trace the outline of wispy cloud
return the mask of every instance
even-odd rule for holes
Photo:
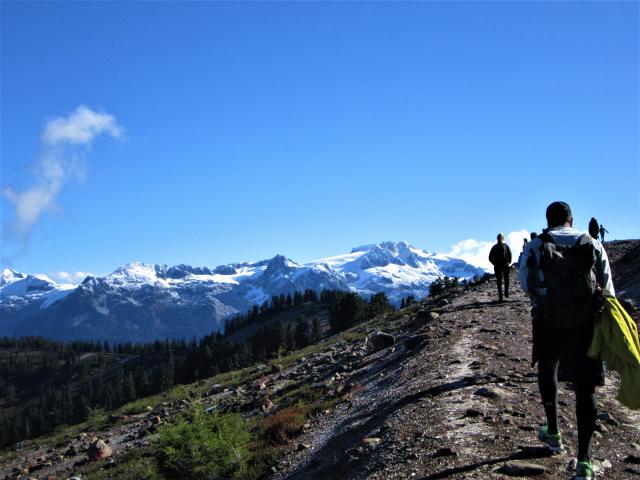
[[[82,104],[77,109],[66,116],[49,119],[46,123],[42,136],[42,152],[33,168],[34,186],[19,192],[9,185],[2,189],[3,196],[15,206],[15,222],[6,230],[21,239],[24,248],[34,226],[45,212],[52,210],[59,192],[69,180],[83,180],[86,170],[86,155],[95,139],[103,134],[119,139],[123,139],[124,131],[114,116],[102,111],[93,110]]]
[[[99,276],[94,273],[77,271],[79,272],[69,272],[62,271],[54,273],[50,276],[60,283],[72,284],[76,285],[82,282],[87,276],[92,276],[94,277]]]
[[[47,122],[43,136],[43,141],[50,145],[58,145],[64,143],[75,144],[89,146],[95,138],[102,133],[106,133],[117,139],[121,139],[124,133],[123,129],[117,122],[114,116],[107,113],[92,110],[86,106],[81,105],[67,117],[60,117],[51,119]]]
[[[467,239],[459,242],[454,245],[448,255],[462,259],[471,264],[489,270],[494,269],[488,259],[491,248],[496,242],[490,241],[471,239]],[[529,239],[529,233],[526,229],[509,233],[505,235],[505,240],[512,252],[513,262],[517,261],[523,247],[523,238]]]

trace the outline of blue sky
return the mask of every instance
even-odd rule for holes
[[[283,253],[300,262],[345,252],[354,246],[386,240],[405,240],[432,251],[449,252],[461,239],[493,240],[498,231],[541,230],[547,203],[560,199],[572,204],[577,225],[584,228],[592,215],[603,222],[613,238],[640,238],[638,2],[378,2],[374,3],[54,2],[3,2],[1,6],[1,108],[2,264],[25,272],[109,272],[128,261],[213,265]],[[88,142],[45,136],[52,126],[69,126],[82,104],[96,115]],[[17,214],[18,199],[46,187],[49,193],[27,220]],[[48,160],[52,157],[63,169],[53,189]]]

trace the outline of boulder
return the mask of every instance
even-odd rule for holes
[[[101,439],[96,439],[92,441],[88,449],[87,453],[90,460],[96,460],[105,459],[111,456],[113,452],[110,446],[106,444],[106,442]]]
[[[429,323],[439,317],[439,313],[431,310],[421,309],[416,314],[414,322],[418,325],[424,325]]]
[[[220,384],[214,384],[209,391],[209,394],[212,395],[218,394],[223,392],[224,390],[224,386]]]
[[[405,346],[407,350],[412,350],[424,346],[428,341],[429,337],[425,334],[418,334],[410,337],[405,340]]]
[[[367,351],[373,353],[392,346],[395,344],[395,336],[379,331],[375,331],[377,332],[373,332],[366,337],[365,344]]]

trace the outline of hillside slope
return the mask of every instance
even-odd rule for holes
[[[21,452],[7,452],[0,457],[0,477],[20,468],[34,478],[68,478],[74,473],[83,473],[83,478],[135,478],[119,472],[124,471],[132,453],[146,449],[159,417],[164,423],[195,402],[222,411],[239,411],[249,419],[270,418],[300,401],[295,392],[313,391],[326,407],[310,418],[293,441],[285,446],[269,474],[272,480],[295,479],[506,478],[523,469],[547,479],[572,479],[576,442],[573,394],[567,384],[562,384],[559,398],[561,425],[566,446],[565,454],[550,456],[535,437],[544,417],[538,393],[536,370],[530,367],[530,331],[529,302],[517,286],[516,271],[512,272],[513,294],[506,303],[496,303],[495,282],[491,280],[446,294],[446,302],[439,298],[375,319],[268,366],[263,365],[189,386],[181,395],[140,413],[114,416],[112,423],[84,426],[85,434],[71,429],[68,439],[60,443],[30,442]],[[601,478],[640,479],[640,413],[627,410],[614,399],[620,382],[615,374],[608,374],[606,386],[599,389],[599,419],[593,454]],[[106,463],[87,464],[84,458],[89,439],[95,435],[106,439],[115,453]],[[395,346],[372,351],[363,336],[380,328],[395,334]],[[616,279],[628,249],[610,249]],[[212,381],[221,382],[223,386],[211,386]]]
[[[567,384],[562,384],[559,397],[561,425],[567,449],[564,455],[550,456],[536,439],[538,427],[545,421],[539,398],[536,370],[530,367],[530,328],[529,301],[516,285],[509,300],[502,304],[496,302],[495,282],[491,281],[450,299],[450,303],[440,309],[441,315],[416,331],[406,330],[405,337],[424,336],[424,345],[418,352],[401,347],[392,352],[384,351],[362,368],[353,372],[350,379],[363,386],[363,392],[352,397],[350,408],[337,409],[333,414],[321,419],[314,430],[297,440],[312,447],[307,450],[290,452],[273,479],[351,478],[356,479],[425,478],[503,478],[503,472],[519,467],[512,462],[524,460],[535,464],[545,478],[571,478],[572,462],[576,449],[575,416],[573,394]],[[604,477],[623,479],[640,477],[640,412],[629,411],[614,399],[620,382],[610,373],[605,387],[599,389],[599,423],[594,448],[595,463]],[[609,248],[616,279],[619,275],[623,287],[638,280],[640,271],[628,269],[629,252],[638,248],[639,242]],[[624,296],[629,302],[638,298]]]

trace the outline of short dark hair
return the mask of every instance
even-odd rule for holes
[[[572,213],[570,207],[566,202],[557,201],[550,204],[547,208],[546,213],[546,217],[548,225],[551,228],[563,225],[572,219]]]

